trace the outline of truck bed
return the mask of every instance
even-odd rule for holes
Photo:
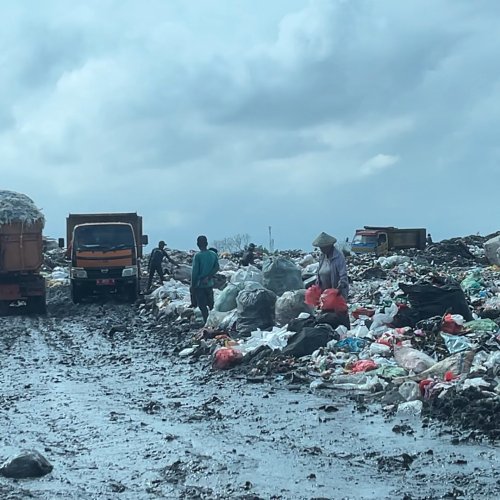
[[[38,222],[33,224],[27,225],[20,222],[0,225],[0,274],[15,273],[35,272],[39,270],[43,262],[43,241],[42,236],[43,222]]]

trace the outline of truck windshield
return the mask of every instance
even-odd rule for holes
[[[363,244],[374,245],[377,243],[377,239],[376,235],[366,235],[358,234],[354,236],[353,240],[353,244]]]
[[[111,250],[129,248],[133,248],[135,245],[132,228],[127,225],[102,224],[98,225],[76,227],[74,231],[74,246],[76,250]]]

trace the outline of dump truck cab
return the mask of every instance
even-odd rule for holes
[[[383,255],[387,253],[388,249],[388,237],[387,232],[370,230],[357,230],[352,242],[352,250],[358,254],[374,253],[377,255]]]
[[[124,296],[127,300],[132,302],[137,299],[140,287],[140,258],[142,254],[142,245],[147,243],[147,237],[142,235],[142,218],[134,214],[73,214],[68,217],[67,222],[69,244],[67,250],[67,256],[71,262],[70,269],[71,291],[72,298],[75,303],[79,302],[85,297],[110,292]]]

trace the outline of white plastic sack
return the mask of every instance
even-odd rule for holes
[[[237,308],[237,304],[236,300],[238,295],[243,288],[242,284],[235,284],[229,283],[222,291],[218,296],[215,302],[214,309],[221,312],[227,312]]]
[[[420,392],[419,384],[413,381],[406,381],[400,386],[398,391],[403,398],[407,401],[412,401],[417,400],[421,397]]]
[[[500,235],[491,239],[484,243],[484,247],[487,258],[490,264],[495,265],[500,265]]]
[[[263,279],[262,271],[254,266],[250,265],[245,268],[241,268],[233,275],[231,279],[231,283],[235,284],[239,284],[247,282],[255,282],[262,283]]]
[[[402,347],[394,346],[394,357],[399,366],[407,370],[418,374],[437,364],[435,360],[426,354],[416,349],[409,347]]]
[[[401,264],[410,262],[411,260],[410,258],[406,256],[395,255],[393,256],[385,257],[381,257],[376,260],[376,261],[381,267],[386,268],[391,268]]]
[[[225,317],[232,313],[210,310],[209,315],[205,325],[208,328],[218,329],[225,319]]]
[[[421,400],[412,401],[399,404],[397,410],[397,415],[412,416],[420,416],[423,408],[423,404]]]
[[[311,254],[307,254],[300,260],[299,265],[302,267],[306,267],[310,265],[315,263],[315,259]]]
[[[297,318],[302,313],[312,313],[312,308],[305,303],[305,290],[298,290],[294,291],[290,291],[286,292],[276,300],[276,320],[278,325],[286,325],[293,319]]]
[[[172,272],[172,275],[175,280],[179,281],[183,281],[190,282],[191,278],[191,274],[192,270],[191,266],[184,264],[180,264],[180,265],[174,268]]]
[[[288,344],[288,338],[295,335],[295,332],[291,332],[287,331],[286,327],[278,328],[274,327],[271,331],[263,331],[259,330],[252,332],[250,338],[237,346],[234,347],[239,350],[244,354],[254,351],[260,347],[265,346],[269,347],[273,350],[282,350]]]
[[[375,313],[372,319],[372,323],[370,327],[371,331],[375,331],[381,328],[385,328],[387,325],[391,324],[394,318],[398,312],[398,308],[396,304],[392,302],[391,306],[384,309],[384,313]]]

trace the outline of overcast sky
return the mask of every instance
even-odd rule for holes
[[[70,212],[138,211],[152,240],[165,239],[170,247],[192,249],[197,235],[205,232],[210,240],[247,232],[257,244],[268,242],[268,226],[272,226],[276,248],[309,248],[314,237],[324,229],[342,239],[364,224],[427,227],[436,239],[475,233],[487,234],[500,229],[500,3],[496,0],[370,0],[120,0],[4,1],[0,3],[0,188],[27,193],[45,213],[47,236],[64,236],[65,216]]]

